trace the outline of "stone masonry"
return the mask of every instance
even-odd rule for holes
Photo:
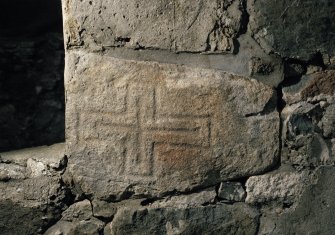
[[[79,235],[84,234],[112,235],[135,234],[247,234],[268,235],[291,234],[333,234],[335,230],[334,178],[335,174],[335,40],[334,27],[335,4],[330,0],[287,1],[237,0],[197,0],[193,1],[173,0],[80,0],[62,0],[65,54],[66,144],[0,154],[0,185],[3,189],[0,195],[0,230],[5,234]],[[18,226],[15,220],[26,217]]]

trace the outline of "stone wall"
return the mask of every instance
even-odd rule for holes
[[[85,0],[81,1],[63,0],[64,33],[66,52],[65,84],[66,94],[66,144],[49,147],[1,154],[2,184],[5,189],[0,199],[3,216],[0,225],[5,234],[54,234],[322,234],[333,234],[335,228],[333,195],[335,191],[335,41],[333,17],[335,13],[335,3],[329,0],[287,1],[270,1],[256,0],[192,1]],[[18,227],[14,220],[34,212],[33,222],[24,220]],[[15,208],[16,213],[10,216],[8,207]]]

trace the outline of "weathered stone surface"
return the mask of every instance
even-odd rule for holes
[[[60,183],[60,178],[52,177],[39,177],[18,181],[0,182],[0,226],[1,234],[7,235],[16,234],[39,234],[47,228],[49,224],[56,220],[60,217],[61,210],[67,206],[62,202],[65,200],[66,194]]]
[[[60,143],[49,146],[44,146],[13,151],[8,152],[0,153],[0,162],[5,164],[24,167],[26,170],[27,174],[32,174],[31,177],[43,175],[51,175],[58,170],[61,170],[65,165],[67,160],[65,156],[65,143]]]
[[[323,56],[323,63],[327,68],[328,69],[333,69],[334,71],[335,67],[335,55],[333,56],[328,55],[326,54],[321,55]]]
[[[269,52],[274,52],[279,54],[283,57],[291,57],[308,60],[314,55],[319,52],[332,56],[335,54],[335,37],[333,32],[335,31],[335,23],[333,19],[335,14],[335,2],[331,0],[318,0],[298,1],[284,0],[280,1],[258,0],[248,1],[248,12],[250,16],[249,26],[256,40],[260,43],[263,48]]]
[[[62,220],[68,221],[81,220],[88,220],[92,215],[92,208],[91,204],[89,200],[85,200],[76,203],[70,206],[69,207],[67,210],[62,213]]]
[[[305,173],[287,172],[282,172],[280,173],[275,173],[257,176],[253,176],[248,179],[246,183],[246,189],[247,193],[246,202],[251,203],[262,203],[266,202],[273,201],[288,203],[293,203],[296,197],[300,196],[309,181],[309,179]]]
[[[310,97],[314,97],[321,94],[328,95],[335,95],[335,70],[330,70],[328,71],[318,72],[302,76],[301,80],[295,85],[289,86],[283,88],[283,98],[287,104],[290,104],[305,100]]]
[[[245,197],[246,197],[246,193],[241,183],[239,182],[222,182],[218,190],[218,197],[225,200],[238,202],[240,201],[244,201]]]
[[[179,64],[197,68],[216,69],[237,75],[253,78],[263,83],[272,87],[276,87],[284,80],[284,67],[281,58],[275,55],[267,55],[264,51],[251,36],[247,34],[243,34],[237,39],[239,46],[239,50],[237,54],[197,53],[176,53],[164,50],[137,50],[121,48],[109,48],[104,50],[104,54],[117,58],[144,61],[152,61],[171,64]],[[260,61],[260,63],[253,63],[254,59]],[[271,70],[265,70],[261,67],[267,67]]]
[[[160,201],[154,203],[149,206],[151,207],[158,208],[163,207],[167,207],[184,208],[191,207],[200,206],[212,203],[214,203],[216,197],[216,193],[214,189],[214,188],[211,189],[202,191],[198,193],[194,193],[187,195],[185,195],[173,196]]]
[[[237,37],[241,27],[241,22],[243,17],[242,10],[242,3],[237,0],[231,0],[222,2],[197,0],[198,1],[184,1],[180,0],[172,1],[138,1],[121,0],[115,1],[110,0],[88,1],[83,1],[63,0],[63,7],[66,44],[70,47],[87,46],[93,49],[104,47],[125,47],[137,49],[149,48],[154,49],[164,49],[178,51],[204,52],[206,51],[233,52],[234,48],[233,39]]]
[[[170,191],[187,191],[195,188],[213,185],[225,180],[262,172],[276,162],[278,153],[279,119],[275,107],[276,94],[271,88],[259,82],[228,74],[220,71],[191,68],[183,66],[116,59],[111,57],[69,52],[67,56],[66,86],[67,92],[67,153],[70,157],[68,169],[74,180],[86,194],[103,199],[118,198],[133,194],[145,194],[152,195],[163,194]]]
[[[258,218],[259,214],[256,210],[244,204],[227,205],[221,204],[220,205],[201,207],[197,207],[182,209],[170,207],[171,208],[159,208],[155,209],[141,208],[137,209],[131,208],[124,208],[119,210],[111,223],[106,226],[104,235],[117,234],[189,234],[256,234]]]
[[[60,234],[73,235],[87,235],[91,234],[97,235],[101,234],[105,224],[101,221],[93,217],[92,208],[90,201],[86,200],[75,203],[70,206],[67,210],[62,213],[62,219],[53,226],[46,231],[45,235],[56,235]]]
[[[335,101],[334,96],[320,95],[313,98],[307,98],[307,101],[298,102],[298,103],[286,106],[282,112],[283,124],[283,143],[282,162],[291,164],[298,168],[307,167],[314,167],[322,165],[333,165],[335,162],[334,141],[335,135],[334,125],[335,121]]]
[[[0,181],[7,181],[11,179],[25,179],[26,177],[26,168],[22,166],[10,164],[0,163]],[[1,158],[0,161],[1,163]]]
[[[48,226],[60,217],[61,210],[66,208],[66,200],[67,192],[61,183],[62,164],[64,163],[64,144],[60,144],[49,147],[36,148],[36,152],[32,149],[9,152],[0,154],[0,211],[0,228],[1,234],[7,235],[18,234],[40,234],[47,229]]]
[[[108,203],[104,201],[97,200],[93,200],[95,201],[92,201],[93,215],[96,217],[100,218],[111,219],[117,211],[118,205],[114,205],[117,203]]]
[[[335,171],[334,167],[322,167],[316,171],[315,178],[315,182],[306,188],[303,194],[300,196],[296,207],[284,210],[280,213],[277,213],[273,210],[263,211],[258,235],[263,235],[268,234],[275,235],[288,234],[286,235],[301,234],[325,234],[330,235],[334,233],[335,227],[334,215],[335,207],[334,195],[335,187]]]

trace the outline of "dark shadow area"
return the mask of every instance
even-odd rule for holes
[[[64,65],[64,52],[62,28],[61,0],[13,0],[0,2],[0,7],[2,11],[0,15],[0,151],[4,151],[33,146],[54,144],[53,143],[64,141],[64,85],[63,79]]]

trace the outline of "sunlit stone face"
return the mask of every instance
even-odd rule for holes
[[[133,193],[158,194],[174,190],[183,191],[215,184],[221,180],[248,175],[261,171],[273,164],[277,156],[278,132],[278,115],[275,109],[266,114],[261,113],[265,105],[272,102],[275,95],[272,89],[254,80],[250,80],[213,70],[189,68],[184,66],[161,64],[149,62],[137,62],[90,54],[69,53],[67,60],[66,84],[67,90],[67,142],[73,176],[87,193],[95,192],[98,196],[119,195],[128,190]]]

